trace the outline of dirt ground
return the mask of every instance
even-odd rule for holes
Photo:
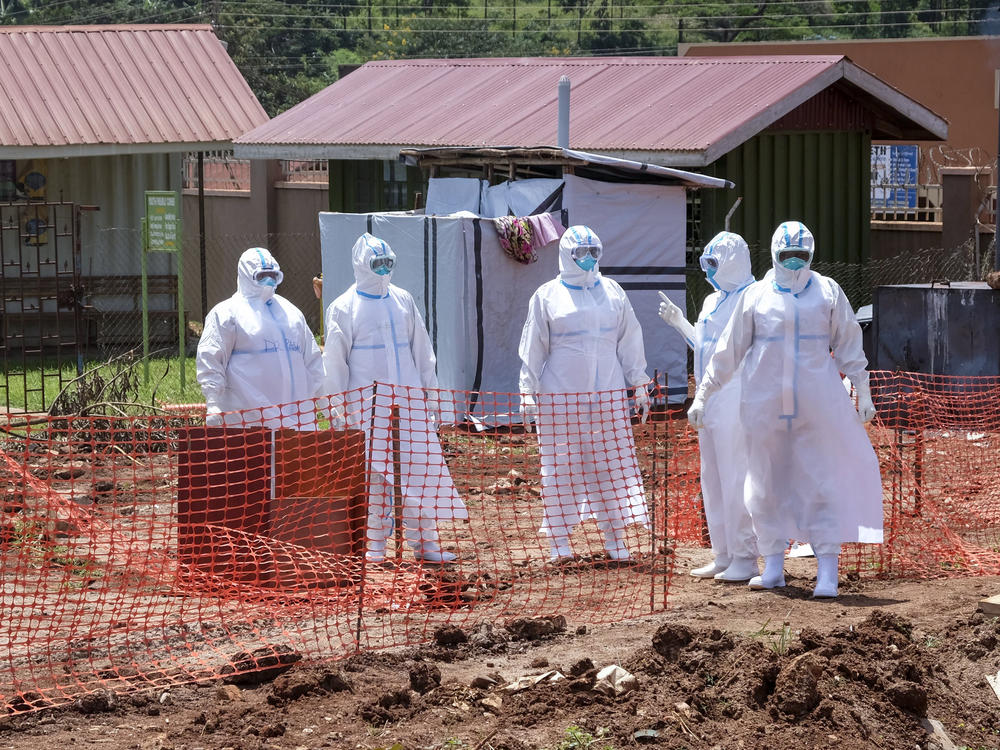
[[[919,581],[841,581],[841,596],[833,601],[810,600],[815,560],[789,560],[788,587],[780,592],[752,592],[746,587],[691,579],[682,572],[708,558],[705,549],[679,552],[680,571],[671,590],[670,611],[612,626],[583,626],[558,616],[529,622],[510,620],[469,632],[445,627],[426,645],[365,654],[326,664],[299,662],[283,673],[122,695],[91,694],[66,707],[0,718],[0,748],[102,747],[110,750],[288,748],[523,750],[529,748],[614,750],[639,745],[669,748],[898,748],[928,750],[1000,748],[1000,701],[985,678],[1000,671],[1000,620],[976,612],[978,600],[1000,592],[1000,578]],[[597,671],[616,663],[636,677],[631,690],[615,696],[601,691]],[[562,678],[514,691],[506,687],[517,678],[557,670]]]

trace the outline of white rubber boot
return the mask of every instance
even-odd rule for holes
[[[817,555],[817,574],[816,585],[812,593],[812,598],[834,598],[838,596],[839,555]]]
[[[573,558],[574,556],[568,535],[550,535],[550,560],[553,561],[565,560]]]
[[[377,540],[369,539],[365,556],[367,561],[377,563],[383,562],[385,558],[386,543],[386,539]]]
[[[714,559],[711,563],[698,568],[692,569],[689,573],[692,577],[701,578],[713,578],[727,569],[732,562],[729,556],[720,555]]]
[[[375,514],[371,514],[368,520],[367,535],[367,545],[366,558],[368,562],[380,563],[384,561],[386,552],[387,540],[391,537],[394,526],[393,517],[383,518]]]
[[[764,556],[765,564],[763,575],[754,576],[749,581],[749,588],[757,590],[771,589],[785,586],[784,572],[783,568],[784,564],[784,552],[773,555]]]
[[[408,542],[413,549],[416,559],[430,563],[445,563],[454,561],[458,557],[454,554],[444,550],[440,547],[438,534],[433,519],[425,519],[421,518],[418,522],[412,520],[413,526],[404,524],[404,534]]]
[[[631,560],[631,555],[624,541],[624,529],[617,529],[609,526],[604,529],[605,548],[610,559],[617,561]]]
[[[759,575],[759,570],[757,558],[751,558],[735,557],[732,562],[724,571],[719,573],[714,576],[715,580],[727,582],[745,582]]]
[[[395,521],[391,501],[385,490],[385,477],[380,474],[373,474],[371,493],[369,497],[369,504],[366,534],[367,540],[366,560],[375,563],[380,563],[384,561],[386,552],[387,541],[392,535]]]

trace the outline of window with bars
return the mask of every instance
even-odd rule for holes
[[[409,208],[409,196],[406,166],[397,160],[383,161],[382,182],[382,204],[386,210],[405,210]]]
[[[218,191],[250,191],[250,159],[236,159],[231,150],[207,151],[203,153],[204,189]],[[198,152],[190,152],[185,154],[183,162],[183,189],[198,189]]]

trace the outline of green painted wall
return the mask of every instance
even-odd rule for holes
[[[816,263],[866,263],[870,256],[870,135],[866,132],[784,132],[759,134],[706,168],[706,173],[734,181],[735,190],[701,190],[701,231],[705,242],[724,228],[725,216],[738,196],[742,202],[732,217],[729,228],[746,239],[755,258],[755,273],[762,262],[764,271],[770,267],[769,248],[771,235],[781,221],[795,219],[807,224],[816,239]]]
[[[408,210],[413,208],[414,194],[422,191],[426,201],[426,183],[420,169],[416,167],[406,167],[407,206],[391,206],[387,204],[385,185],[385,163],[380,160],[329,160],[329,211],[352,213],[364,213],[388,210]]]

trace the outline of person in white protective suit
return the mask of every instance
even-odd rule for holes
[[[345,413],[345,405],[331,398],[334,427],[361,427],[368,433],[372,476],[369,498],[367,559],[378,562],[384,560],[387,541],[394,528],[392,437],[390,419],[393,402],[398,406],[400,479],[403,502],[403,532],[417,559],[434,563],[451,562],[457,555],[440,548],[438,521],[468,518],[468,513],[455,488],[444,458],[434,422],[441,418],[435,355],[421,315],[410,293],[390,283],[397,257],[386,242],[366,232],[357,239],[352,252],[356,282],[330,304],[325,314],[326,335],[323,357],[328,395],[363,388],[362,408]]]
[[[301,311],[289,301],[274,292],[284,278],[280,266],[266,248],[250,248],[243,253],[238,262],[236,293],[214,306],[208,313],[197,348],[196,363],[197,379],[206,400],[206,422],[209,426],[258,424],[272,428],[315,429],[316,405],[313,401],[323,387],[323,367],[320,349]]]
[[[874,418],[861,332],[845,293],[835,281],[810,270],[815,247],[812,235],[801,222],[787,220],[776,229],[771,242],[773,269],[744,292],[709,362],[688,414],[693,427],[704,427],[707,402],[734,376],[740,377],[742,392],[741,416],[748,440],[747,504],[765,563],[764,573],[749,580],[751,589],[768,589],[784,586],[784,550],[790,538],[811,543],[817,559],[817,576],[813,597],[835,597],[838,592],[838,567],[842,542],[881,543],[883,536],[882,490],[878,461],[862,424]],[[857,394],[857,413],[837,371],[849,378]]]
[[[744,583],[759,573],[757,544],[751,520],[744,501],[744,487],[747,469],[747,445],[739,415],[740,397],[739,378],[734,378],[707,400],[703,427],[698,431],[701,462],[700,475],[704,507],[714,559],[711,563],[690,571],[691,576]],[[716,290],[706,298],[696,324],[692,326],[684,317],[682,311],[661,292],[660,317],[679,331],[693,350],[696,384],[701,382],[707,364],[738,302],[747,288],[754,282],[748,246],[740,235],[724,231],[717,234],[705,247],[699,261],[707,280]]]
[[[637,462],[625,387],[634,387],[635,408],[645,423],[649,409],[648,378],[641,330],[628,298],[619,284],[598,272],[602,246],[595,232],[584,226],[571,226],[562,236],[559,247],[559,277],[540,286],[531,297],[518,351],[522,362],[519,383],[522,419],[527,430],[534,421],[538,429],[544,518],[540,533],[549,536],[552,560],[571,557],[570,532],[579,521],[594,517],[602,531],[608,556],[615,561],[631,558],[624,539],[627,525],[648,523],[644,489]]]

